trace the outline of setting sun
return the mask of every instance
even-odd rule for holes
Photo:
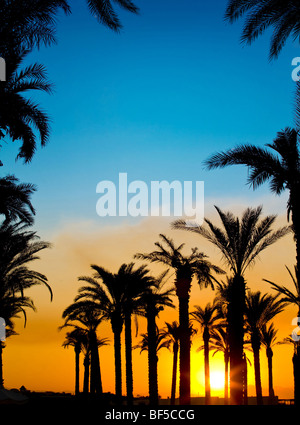
[[[224,387],[224,373],[221,371],[212,371],[210,374],[210,380],[211,388],[216,390],[223,389]]]

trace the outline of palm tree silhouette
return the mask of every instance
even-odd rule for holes
[[[152,285],[153,281],[152,277],[149,275],[149,271],[144,264],[134,270],[135,263],[132,263],[122,265],[119,272],[120,280],[124,286],[124,293],[125,295],[123,301],[124,320],[125,328],[125,348],[126,370],[127,405],[133,405],[133,379],[132,356],[132,315],[143,315],[144,311],[144,307],[141,298],[142,294]]]
[[[65,326],[72,326],[74,329],[66,334],[66,338],[62,345],[65,348],[72,346],[74,347],[75,357],[75,395],[79,395],[79,357],[81,352],[85,350],[84,369],[84,385],[83,392],[88,393],[89,372],[89,366],[90,346],[89,335],[87,329],[76,325],[68,324]],[[108,338],[97,338],[97,348],[108,344]]]
[[[300,270],[300,204],[299,200],[300,184],[300,164],[299,160],[300,156],[298,134],[298,130],[287,128],[278,133],[276,139],[270,144],[266,144],[266,148],[258,147],[250,144],[242,145],[224,152],[221,152],[211,156],[206,162],[208,169],[221,168],[230,165],[246,165],[249,170],[248,183],[255,189],[264,183],[268,181],[270,185],[270,191],[279,196],[284,190],[288,190],[289,196],[287,207],[288,220],[291,215],[292,227],[296,244],[296,258],[297,270]],[[300,109],[297,105],[296,110],[297,114],[297,129],[300,125]],[[298,91],[296,99],[296,103],[300,106],[300,85],[298,85]],[[300,280],[298,275],[298,282]]]
[[[295,277],[290,269],[286,265],[286,268],[291,278],[295,288],[295,293],[290,290],[285,286],[277,284],[266,279],[262,279],[271,284],[272,289],[276,290],[280,294],[282,295],[282,300],[287,303],[296,306],[298,310],[297,324],[300,325],[300,294],[299,275],[298,270],[296,265],[295,268]],[[293,364],[294,374],[294,397],[296,405],[300,405],[300,347],[298,341],[294,346]]]
[[[227,282],[229,283],[227,295],[229,298],[227,315],[230,352],[230,392],[232,404],[243,404],[243,349],[244,327],[245,293],[245,280],[244,276],[248,267],[254,263],[260,253],[289,232],[289,228],[284,227],[276,231],[271,231],[271,228],[276,218],[274,214],[261,219],[262,207],[248,208],[243,212],[241,220],[230,212],[223,212],[220,208],[215,207],[222,222],[223,228],[216,227],[210,220],[205,219],[206,226],[188,226],[185,220],[178,220],[173,223],[173,228],[191,231],[205,238],[217,247],[220,251],[225,261],[229,266],[232,273],[232,278]]]
[[[150,405],[158,405],[158,386],[157,363],[158,359],[157,356],[157,352],[160,345],[164,340],[164,334],[158,330],[156,323],[156,317],[158,317],[160,312],[166,307],[175,308],[170,297],[173,295],[173,289],[164,289],[166,272],[157,278],[158,279],[153,278],[152,284],[141,294],[140,301],[144,307],[145,312],[145,316],[147,320],[147,335],[148,365],[149,395]]]
[[[27,91],[36,90],[51,93],[51,86],[47,80],[45,68],[41,65],[36,63],[19,70],[20,65],[28,53],[28,50],[23,50],[10,56],[7,60],[7,82],[0,84],[0,96],[1,100],[0,107],[0,139],[7,136],[13,141],[22,141],[17,158],[23,159],[26,163],[32,160],[36,147],[36,142],[37,136],[35,130],[36,129],[39,135],[41,146],[45,146],[49,138],[49,118],[38,105],[24,95]]]
[[[102,313],[104,321],[109,319],[114,337],[115,376],[115,390],[117,401],[120,404],[122,397],[122,375],[121,352],[121,337],[124,321],[123,303],[125,296],[124,290],[125,288],[121,278],[120,278],[124,265],[120,268],[118,273],[114,274],[101,267],[93,264],[91,267],[95,272],[93,277],[81,276],[78,281],[83,281],[89,284],[88,286],[81,287],[78,292],[79,293],[75,300],[87,299],[95,303],[94,308]]]
[[[229,0],[225,16],[231,23],[245,15],[246,16],[241,38],[242,41],[250,44],[269,27],[273,27],[273,32],[271,40],[270,53],[270,58],[277,58],[289,36],[292,36],[295,41],[300,36],[300,6],[298,0],[280,1],[268,0],[264,1],[256,0],[249,1],[239,0]]]
[[[299,406],[299,394],[300,396],[299,377],[300,372],[299,369],[299,357],[300,347],[299,338],[295,338],[295,335],[291,334],[293,335],[287,337],[283,339],[284,340],[278,343],[281,344],[288,344],[293,346],[293,359],[292,357],[293,362],[294,384],[294,401],[295,405]]]
[[[225,372],[224,393],[224,404],[228,406],[229,398],[229,351],[228,334],[226,328],[224,324],[216,326],[218,328],[212,330],[210,338],[210,348],[213,352],[213,357],[217,353],[221,352],[224,357]]]
[[[0,298],[7,290],[13,294],[17,293],[24,294],[24,290],[33,286],[42,284],[46,286],[50,293],[51,301],[53,296],[52,291],[46,276],[41,273],[32,270],[28,268],[27,264],[39,258],[37,254],[52,245],[48,243],[40,240],[35,232],[27,230],[29,226],[18,223],[12,224],[4,224],[0,225]],[[1,313],[0,309],[0,317],[4,317]]]
[[[0,11],[0,56],[5,58],[13,52],[22,48],[31,50],[35,46],[40,47],[42,44],[46,46],[56,42],[56,17],[61,9],[67,14],[71,12],[70,8],[65,0],[24,0],[21,2],[15,0],[1,2]]]
[[[155,332],[155,337],[153,342],[153,336],[149,336],[148,332],[141,334],[142,340],[135,346],[132,348],[135,349],[140,348],[140,352],[147,351],[148,353],[148,370],[149,392],[149,399],[150,405],[158,405],[158,397],[159,399],[158,390],[157,370],[158,356],[158,352],[163,348],[169,349],[171,341],[168,335],[164,330],[160,330],[156,325]],[[151,347],[154,341],[155,355],[156,357],[155,362],[155,366],[149,365],[151,361],[154,363],[153,359],[149,360]],[[155,377],[154,378],[150,375],[152,370],[156,369]],[[156,394],[152,393],[156,390]]]
[[[200,286],[204,285],[206,287],[216,281],[211,272],[222,273],[221,269],[211,264],[203,253],[198,252],[196,248],[192,248],[192,253],[188,256],[184,256],[181,252],[185,244],[182,244],[176,247],[172,239],[171,239],[160,233],[160,238],[162,239],[162,243],[156,241],[155,246],[159,249],[148,254],[136,254],[135,257],[153,262],[161,263],[175,270],[176,278],[175,284],[176,292],[179,302],[180,345],[180,404],[190,404],[190,343],[189,306],[189,300],[192,278],[196,278]],[[163,245],[163,242],[166,246],[166,249]]]
[[[173,346],[173,361],[172,374],[171,395],[170,404],[175,405],[176,390],[177,374],[178,355],[179,349],[180,329],[179,325],[177,321],[173,321],[172,323],[165,322],[166,328],[165,332]]]
[[[7,336],[15,334],[13,331],[13,319],[19,317],[18,314],[23,313],[26,326],[26,307],[35,310],[33,302],[30,298],[24,295],[25,290],[40,284],[44,285],[48,288],[52,301],[52,290],[48,283],[46,276],[29,268],[27,264],[39,258],[38,253],[50,246],[47,242],[39,241],[36,233],[28,230],[28,226],[17,223],[11,224],[3,223],[0,226],[0,315],[5,321],[7,328]],[[3,376],[2,351],[4,344],[1,340],[0,359],[0,386],[3,386]]]
[[[204,344],[203,346],[199,347],[197,351],[204,350],[205,381],[205,404],[209,405],[211,401],[210,376],[209,357],[209,353],[210,349],[209,345],[211,336],[214,329],[218,326],[216,321],[219,321],[220,317],[218,313],[218,306],[216,302],[208,303],[203,309],[200,305],[195,305],[195,310],[192,312],[190,314],[193,320],[198,323],[202,331],[202,335]]]
[[[65,319],[64,327],[73,322],[78,322],[85,326],[88,336],[91,361],[90,392],[93,394],[102,395],[103,392],[100,363],[98,348],[97,329],[103,319],[103,317],[100,312],[94,309],[94,303],[87,300],[82,301],[76,301],[70,305],[63,311],[62,318]]]
[[[12,293],[11,292],[11,288],[8,287],[4,288],[1,284],[0,311],[1,317],[4,318],[6,327],[6,338],[17,334],[14,330],[14,324],[13,319],[19,318],[19,313],[22,313],[24,317],[24,327],[26,326],[27,318],[25,309],[29,308],[36,312],[34,304],[31,298],[24,296],[18,296]],[[3,366],[2,353],[6,345],[5,345],[4,341],[0,340],[0,388],[4,388]]]
[[[84,286],[79,289],[79,293],[75,300],[87,300],[93,304],[95,310],[101,313],[103,320],[110,320],[114,337],[115,365],[115,385],[117,401],[121,402],[122,392],[121,338],[123,324],[125,324],[125,347],[126,369],[126,378],[127,400],[128,404],[133,404],[133,382],[132,359],[132,339],[131,318],[132,314],[144,315],[144,306],[141,297],[145,290],[149,290],[151,285],[155,285],[152,277],[148,274],[149,270],[144,266],[134,269],[135,263],[130,263],[121,265],[117,273],[113,274],[103,268],[96,265],[91,266],[95,272],[93,277],[82,276],[78,280],[88,282],[90,286]]]
[[[269,403],[272,404],[275,396],[273,384],[273,346],[277,344],[276,339],[277,331],[274,326],[274,323],[272,323],[268,326],[263,324],[261,331],[262,339],[262,343],[266,349],[266,353],[268,364],[268,378],[269,398]]]
[[[29,225],[33,224],[33,217],[35,214],[35,210],[31,202],[30,198],[33,193],[36,189],[34,185],[22,183],[18,183],[19,181],[14,175],[9,175],[0,179],[0,215],[5,215],[5,224],[15,221],[19,220]]]
[[[248,291],[246,298],[245,310],[246,316],[246,327],[249,334],[254,357],[255,384],[256,388],[257,404],[261,405],[263,404],[260,366],[260,350],[262,342],[262,330],[264,326],[278,314],[283,311],[286,304],[280,299],[278,299],[279,295],[263,294],[259,291],[254,292]]]
[[[7,52],[11,52],[20,47],[28,49],[44,44],[46,46],[56,42],[56,29],[57,15],[61,10],[67,15],[71,13],[71,8],[68,1],[64,0],[22,0],[21,4],[18,0],[6,1],[1,3],[0,10],[0,56],[5,57]],[[137,14],[139,10],[131,0],[87,0],[87,5],[91,13],[100,23],[117,32],[123,27],[113,6],[114,3],[125,10]]]
[[[68,348],[70,346],[74,347],[75,357],[75,395],[79,395],[79,383],[80,385],[79,378],[80,369],[79,364],[80,354],[82,350],[82,345],[83,341],[86,337],[86,333],[84,329],[83,329],[78,326],[78,327],[69,332],[67,332],[65,340],[62,345],[64,348]]]

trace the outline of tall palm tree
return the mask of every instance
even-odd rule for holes
[[[152,284],[153,280],[149,273],[149,271],[144,264],[134,270],[135,264],[133,263],[128,264],[124,264],[119,272],[120,280],[124,286],[124,293],[125,295],[123,301],[124,320],[125,328],[125,348],[126,370],[127,405],[133,405],[133,379],[132,356],[132,315],[144,315],[144,307],[141,301],[141,297],[149,288]]]
[[[241,145],[227,151],[218,153],[213,155],[205,162],[209,169],[222,168],[229,165],[245,165],[249,168],[248,182],[254,190],[264,183],[269,182],[271,192],[279,195],[286,190],[290,193],[287,205],[288,220],[291,217],[293,231],[296,244],[296,263],[299,271],[300,269],[300,203],[298,195],[300,191],[300,155],[298,133],[296,129],[287,128],[279,133],[272,144],[266,144],[265,148],[249,144]],[[297,106],[296,113],[297,128],[300,128],[300,107]],[[295,102],[300,106],[300,84]]]
[[[287,266],[286,268],[292,280],[293,284],[295,288],[295,292],[293,292],[285,286],[277,284],[268,280],[264,279],[264,281],[270,283],[272,288],[282,295],[282,300],[287,303],[296,306],[298,310],[298,315],[297,319],[299,327],[300,323],[300,284],[299,275],[297,266],[295,266],[295,276]],[[294,373],[294,397],[296,405],[300,405],[300,346],[298,343],[294,345],[293,365]]]
[[[213,276],[212,272],[221,273],[221,269],[215,266],[208,261],[206,256],[195,248],[192,249],[192,253],[188,256],[184,256],[181,252],[185,244],[182,244],[176,247],[172,239],[171,239],[160,233],[161,242],[156,242],[155,245],[158,249],[148,254],[143,254],[139,253],[134,257],[154,262],[161,263],[175,270],[176,276],[175,286],[179,304],[180,344],[180,404],[190,404],[190,337],[189,310],[189,301],[192,279],[194,276],[201,286],[212,286],[216,280]]]
[[[74,347],[75,357],[75,395],[77,396],[79,393],[79,383],[80,385],[79,378],[80,368],[79,366],[80,354],[82,350],[82,343],[83,341],[86,337],[86,331],[78,326],[71,331],[67,333],[64,341],[62,345],[64,348],[68,348],[70,346]]]
[[[161,311],[166,307],[175,308],[171,299],[173,293],[173,289],[164,289],[165,282],[164,278],[167,273],[163,273],[159,278],[153,280],[152,285],[146,289],[144,293],[141,294],[140,301],[144,307],[145,312],[145,316],[147,320],[147,338],[148,362],[149,399],[151,405],[158,405],[158,390],[157,353],[160,342],[164,341],[163,333],[158,331],[156,321],[156,319]]]
[[[79,281],[83,281],[89,284],[82,287],[78,290],[78,296],[74,299],[77,301],[84,299],[88,299],[95,303],[94,308],[102,313],[103,319],[110,321],[112,330],[114,337],[115,378],[115,392],[118,404],[121,402],[122,394],[122,375],[121,352],[121,336],[124,320],[123,302],[125,298],[125,287],[121,278],[124,266],[122,266],[116,274],[112,273],[102,267],[95,265],[90,266],[94,271],[94,275],[90,277],[85,276],[79,277]]]
[[[102,395],[103,392],[100,363],[98,348],[97,329],[104,317],[99,312],[94,309],[94,303],[87,300],[76,301],[70,305],[63,311],[62,318],[65,319],[64,327],[73,322],[78,322],[85,326],[88,336],[91,358],[91,368],[90,391],[93,394]]]
[[[224,393],[224,404],[228,406],[229,398],[229,349],[228,336],[225,325],[219,325],[217,328],[212,330],[210,340],[210,348],[213,352],[213,357],[217,353],[221,352],[224,357],[225,372]]]
[[[261,379],[260,366],[260,350],[262,342],[262,330],[264,326],[278,314],[283,311],[286,304],[283,303],[281,299],[278,299],[279,295],[263,294],[259,291],[254,292],[248,291],[246,298],[245,312],[246,314],[246,326],[250,336],[250,339],[254,357],[255,384],[256,388],[257,404],[262,405],[263,403]]]
[[[244,16],[246,16],[241,38],[242,41],[250,44],[260,35],[270,27],[273,29],[270,50],[270,58],[277,58],[289,36],[292,36],[293,40],[299,39],[300,33],[300,6],[298,0],[236,0],[229,0],[225,16],[231,23]]]
[[[205,404],[209,406],[211,399],[210,378],[209,357],[209,353],[210,349],[209,345],[212,332],[216,327],[220,317],[218,314],[218,307],[215,301],[212,303],[207,303],[204,308],[198,305],[195,306],[195,310],[192,312],[190,314],[193,320],[198,323],[202,331],[204,355],[205,375]],[[199,348],[202,349],[202,347]]]
[[[18,179],[14,175],[9,175],[3,178],[0,178],[0,215],[5,215],[5,223],[19,220],[29,225],[33,223],[33,216],[35,215],[35,211],[30,199],[32,194],[36,189],[34,185],[30,184],[18,183]]]
[[[34,90],[51,93],[51,85],[47,80],[45,68],[41,65],[36,63],[32,65],[27,66],[20,70],[19,68],[29,51],[27,50],[20,50],[19,52],[10,56],[7,60],[7,79],[5,83],[0,84],[0,139],[7,136],[13,141],[21,141],[21,145],[17,157],[22,159],[26,162],[30,162],[36,149],[37,132],[40,138],[41,146],[45,146],[49,138],[50,129],[48,117],[39,105],[24,95],[29,91]]]
[[[166,326],[166,328],[165,332],[168,336],[169,339],[173,346],[173,361],[172,374],[171,395],[170,404],[175,405],[176,390],[177,374],[178,355],[179,349],[180,329],[179,325],[177,321],[173,321],[172,323],[165,322]]]
[[[273,232],[271,228],[277,216],[271,215],[261,219],[262,206],[255,208],[247,208],[243,213],[241,219],[235,216],[230,212],[223,212],[220,208],[215,207],[218,213],[222,223],[222,228],[217,227],[209,220],[205,218],[205,225],[191,227],[183,220],[178,220],[172,224],[174,228],[191,231],[205,238],[219,249],[232,274],[232,279],[230,279],[227,294],[228,300],[228,311],[227,315],[228,323],[228,331],[230,351],[230,392],[232,404],[243,404],[243,363],[244,316],[245,304],[245,273],[249,266],[253,265],[259,254],[289,232],[289,228],[285,227]]]
[[[268,364],[268,378],[269,398],[269,403],[272,404],[275,396],[273,382],[273,346],[277,344],[276,339],[277,331],[274,326],[274,323],[272,323],[268,326],[263,324],[261,331],[262,337],[262,343],[266,349],[266,353]]]

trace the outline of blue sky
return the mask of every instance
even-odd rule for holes
[[[50,232],[66,221],[95,220],[105,224],[96,214],[96,186],[99,181],[108,179],[117,182],[118,173],[127,172],[129,181],[138,179],[148,182],[152,180],[204,180],[207,199],[219,201],[222,197],[236,198],[245,197],[254,205],[256,197],[267,192],[267,186],[254,196],[245,185],[246,169],[237,167],[213,172],[204,171],[202,162],[213,152],[247,142],[262,145],[271,141],[279,130],[293,124],[293,97],[294,83],[291,78],[293,56],[299,56],[299,44],[288,43],[277,61],[268,62],[269,34],[260,38],[250,47],[239,44],[242,21],[230,26],[223,18],[227,0],[209,2],[194,0],[137,0],[141,13],[137,16],[118,10],[124,27],[119,35],[98,24],[90,14],[84,0],[72,1],[72,15],[59,19],[56,45],[33,52],[27,62],[39,61],[47,67],[49,78],[55,85],[54,95],[32,93],[32,98],[37,99],[52,118],[51,139],[46,148],[38,150],[31,164],[27,165],[14,161],[18,145],[4,144],[0,154],[4,164],[2,174],[14,173],[22,181],[35,183],[39,188],[33,199],[37,212],[36,224],[39,229]]]

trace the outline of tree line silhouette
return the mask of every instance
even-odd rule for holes
[[[224,258],[227,270],[223,270],[209,261],[205,254],[194,247],[189,255],[183,254],[184,243],[178,246],[166,235],[161,235],[152,252],[135,254],[137,260],[160,263],[175,273],[174,287],[164,287],[167,271],[158,277],[152,276],[148,265],[124,264],[114,273],[92,264],[93,275],[78,278],[86,284],[80,288],[73,304],[63,311],[64,326],[73,328],[66,335],[65,346],[73,345],[76,356],[76,378],[75,393],[79,394],[79,355],[84,354],[84,391],[99,395],[103,392],[98,348],[109,341],[98,337],[98,327],[105,319],[110,321],[114,337],[115,389],[117,403],[122,401],[121,333],[125,328],[126,396],[129,406],[133,403],[132,314],[144,316],[147,320],[147,329],[139,348],[148,351],[149,393],[150,404],[158,404],[158,386],[157,365],[159,348],[173,346],[173,369],[170,402],[175,403],[176,370],[179,355],[179,403],[190,404],[190,358],[191,338],[197,322],[202,331],[205,366],[205,402],[210,403],[209,350],[220,351],[224,354],[225,372],[225,402],[235,404],[247,404],[247,367],[245,348],[249,343],[253,351],[257,402],[262,404],[262,393],[260,373],[260,350],[262,345],[266,346],[269,374],[269,397],[273,399],[272,357],[277,332],[271,320],[289,304],[296,306],[300,317],[299,266],[300,260],[300,209],[299,200],[300,178],[299,136],[300,116],[300,84],[296,85],[295,126],[279,131],[273,142],[261,147],[249,144],[241,145],[227,151],[213,154],[204,164],[208,169],[222,168],[229,165],[245,165],[249,171],[248,183],[254,189],[269,181],[271,191],[277,195],[288,190],[287,218],[291,225],[272,231],[276,215],[262,217],[262,207],[245,209],[241,218],[215,207],[223,226],[219,227],[206,218],[203,226],[191,227],[182,219],[172,222],[172,228],[196,233],[216,246]],[[4,1],[0,5],[0,56],[6,59],[6,82],[0,82],[0,138],[20,143],[18,158],[28,163],[33,159],[38,139],[43,147],[50,138],[49,118],[39,105],[25,96],[28,91],[35,90],[52,93],[52,85],[47,79],[46,69],[38,63],[21,68],[23,61],[32,50],[56,42],[56,19],[60,10],[69,15],[72,9],[66,0]],[[14,320],[22,313],[26,322],[26,309],[35,309],[33,300],[24,293],[34,285],[44,285],[53,294],[46,276],[30,268],[32,261],[37,260],[40,252],[50,247],[48,242],[40,241],[33,229],[35,211],[30,199],[36,189],[34,185],[21,183],[12,174],[0,178],[0,212],[2,219],[0,226],[0,316],[6,320],[6,336],[15,335]],[[270,51],[270,58],[276,58],[290,35],[299,37],[299,2],[295,0],[287,3],[268,0],[264,2],[229,0],[225,16],[231,22],[246,16],[242,37],[243,42],[251,43],[270,26],[273,30]],[[294,292],[278,282],[269,282],[276,295],[251,292],[246,283],[245,273],[263,251],[290,232],[294,235],[296,253],[294,271],[287,267]],[[102,1],[94,0],[86,3],[98,21],[117,32],[122,26],[113,6],[114,2],[131,13],[138,13],[138,8],[129,0]],[[201,288],[209,286],[216,289],[216,298],[212,304],[195,307],[195,311],[190,312],[189,298],[193,278]],[[300,345],[295,339],[288,337],[284,341],[294,344],[293,360],[295,403],[300,404]],[[163,331],[157,328],[157,319],[163,308],[174,308],[173,296],[178,298],[178,322],[167,323]],[[4,386],[2,354],[5,343],[0,340],[0,387]],[[219,280],[227,272],[226,280]]]

